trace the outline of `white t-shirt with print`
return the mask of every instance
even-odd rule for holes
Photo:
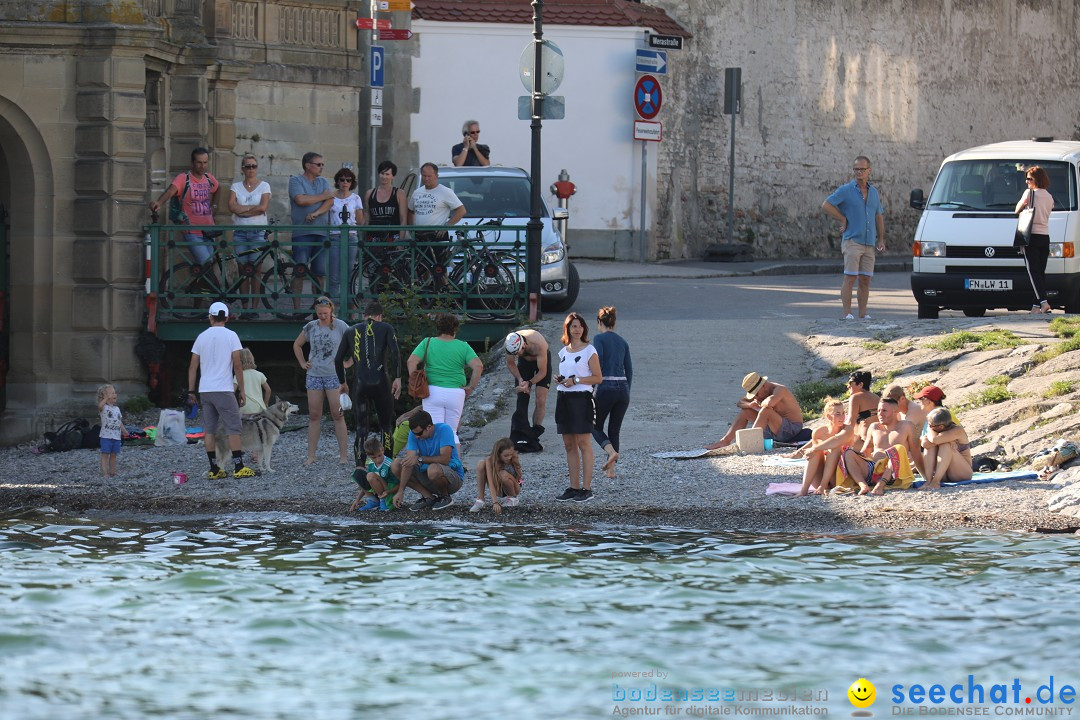
[[[422,185],[414,191],[408,202],[408,209],[415,213],[414,224],[422,226],[439,226],[446,225],[453,212],[463,204],[451,189],[441,184],[430,190]]]
[[[269,183],[262,180],[255,189],[250,191],[245,188],[243,181],[233,183],[230,189],[235,194],[238,204],[246,206],[256,206],[261,203],[263,195],[270,194],[271,190]],[[267,217],[264,213],[256,216],[244,217],[233,214],[232,219],[234,225],[267,225]]]
[[[557,374],[565,378],[572,376],[583,377],[591,376],[593,373],[589,366],[589,359],[598,354],[592,344],[587,344],[584,348],[578,351],[571,351],[569,346],[565,346],[558,352],[559,364]],[[559,384],[556,390],[560,392],[593,392],[593,385],[579,384],[568,387]]]

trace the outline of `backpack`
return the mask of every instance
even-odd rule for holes
[[[185,185],[182,193],[178,198],[175,194],[170,200],[168,215],[169,219],[172,224],[184,225],[189,224],[189,218],[182,208],[182,204],[188,192],[190,185],[190,173],[185,173]]]
[[[44,433],[44,442],[41,449],[51,452],[67,451],[82,448],[84,432],[89,430],[89,422],[81,417],[64,423],[55,431]]]

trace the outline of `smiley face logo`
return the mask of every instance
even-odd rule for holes
[[[857,708],[866,708],[873,704],[876,698],[876,689],[874,685],[864,678],[860,678],[849,687],[848,692],[849,701]]]

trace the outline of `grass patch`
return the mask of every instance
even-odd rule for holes
[[[867,340],[862,345],[863,348],[870,352],[878,352],[887,348],[887,343],[879,340]]]
[[[1057,336],[1064,339],[1072,338],[1080,332],[1080,318],[1070,317],[1066,316],[1064,317],[1057,317],[1052,320],[1049,325],[1049,329]]]
[[[957,406],[957,410],[967,410],[1003,402],[1015,398],[1016,394],[1008,390],[1007,385],[1010,378],[1004,375],[990,377],[986,382],[988,387],[982,391],[966,398],[964,402]]]
[[[1051,383],[1050,387],[1043,393],[1042,397],[1048,399],[1072,393],[1076,387],[1076,381],[1071,381],[1059,380]]]
[[[880,396],[886,387],[892,384],[895,378],[900,374],[899,371],[891,370],[872,381],[870,391]]]
[[[968,345],[975,344],[977,350],[1005,349],[1019,346],[1024,342],[1011,331],[994,329],[986,331],[975,332],[967,331],[960,331],[952,333],[935,342],[929,343],[929,348],[947,351],[955,351],[963,349]]]
[[[843,361],[834,366],[827,372],[826,377],[831,378],[848,377],[851,373],[860,369],[859,365],[850,361]]]
[[[793,388],[793,393],[802,409],[804,422],[820,417],[826,397],[842,398],[847,392],[846,382],[835,380],[823,380],[821,381],[809,381],[798,385]]]
[[[1046,349],[1035,354],[1032,358],[1032,362],[1036,365],[1044,363],[1062,354],[1080,349],[1080,336],[1075,336],[1064,340]]]

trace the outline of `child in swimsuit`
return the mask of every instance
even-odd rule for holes
[[[490,455],[480,462],[477,470],[478,494],[469,512],[478,512],[485,506],[485,486],[491,493],[495,514],[501,514],[502,506],[513,507],[519,503],[518,497],[523,483],[523,479],[519,456],[514,444],[509,438],[502,438],[495,443]]]

